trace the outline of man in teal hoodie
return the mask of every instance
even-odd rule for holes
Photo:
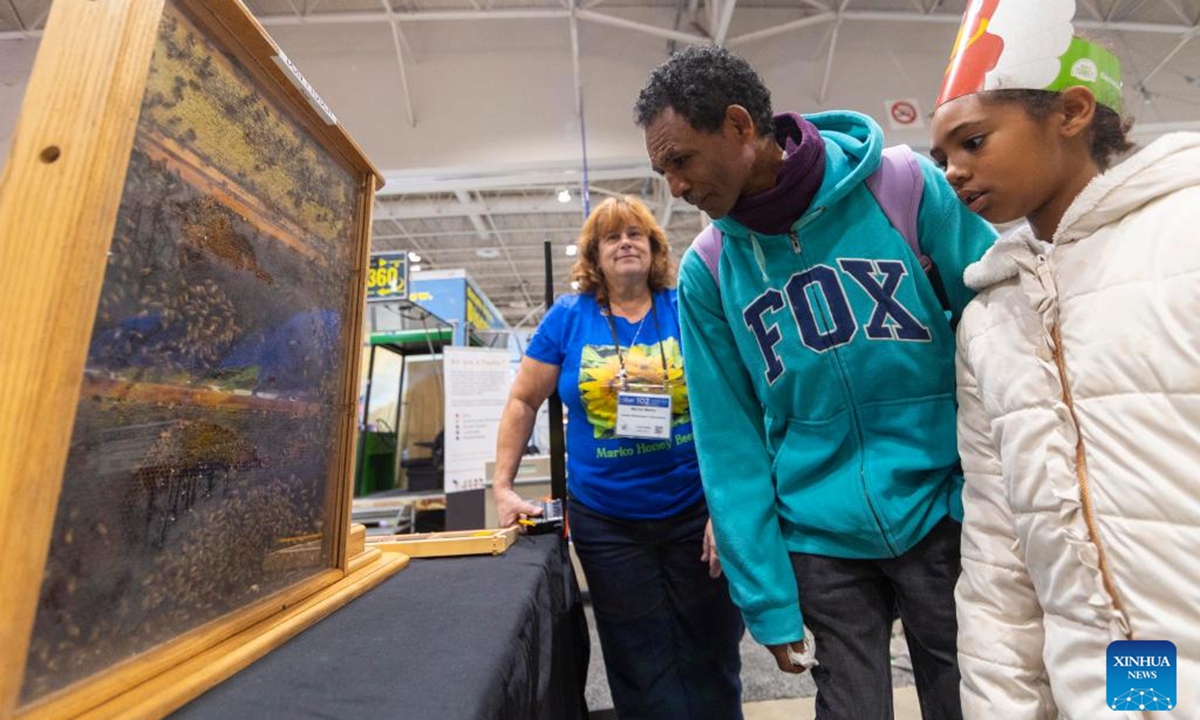
[[[684,359],[701,471],[721,561],[749,630],[787,673],[813,667],[819,720],[884,720],[893,717],[888,649],[892,619],[897,608],[905,627],[925,720],[960,718],[953,589],[958,575],[962,475],[956,450],[953,325],[971,296],[961,274],[993,242],[996,232],[961,203],[932,162],[902,155],[911,171],[913,233],[909,241],[870,180],[882,166],[883,134],[872,119],[853,112],[773,115],[768,91],[751,66],[722,48],[694,47],[678,53],[653,71],[634,108],[653,167],[669,181],[671,192],[715,218],[680,263],[679,297]],[[895,172],[883,181],[895,190]]]

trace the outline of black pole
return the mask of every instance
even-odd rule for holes
[[[561,400],[556,387],[549,397],[549,427],[551,483],[551,496],[555,499],[565,500],[566,494],[565,459],[565,441],[563,431],[563,413]],[[544,240],[545,282],[545,306],[547,313],[554,302],[552,248],[550,240]]]
[[[366,379],[362,414],[359,424],[359,432],[356,468],[358,495],[364,495],[366,478],[365,457],[366,438],[371,396],[371,391],[376,347],[371,343],[369,353],[369,361]]]

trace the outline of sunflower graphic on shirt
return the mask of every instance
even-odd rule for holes
[[[620,359],[613,345],[585,345],[581,353],[579,377],[579,394],[596,439],[610,439],[615,437],[617,395],[620,388],[619,376]],[[672,427],[690,422],[688,399],[680,349],[676,339],[670,337],[662,342],[623,348],[629,390],[663,386],[663,357],[665,356],[667,369],[666,380],[672,400]]]

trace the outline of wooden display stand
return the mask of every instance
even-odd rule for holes
[[[404,566],[408,557],[365,545],[362,528],[349,523],[362,312],[373,193],[383,180],[303,78],[238,0],[55,0],[0,185],[0,315],[6,324],[0,357],[0,718],[161,718]]]
[[[367,546],[404,553],[411,557],[443,557],[486,554],[497,555],[503,554],[516,540],[520,532],[514,527],[499,529],[457,531],[402,535],[376,536],[367,540]]]

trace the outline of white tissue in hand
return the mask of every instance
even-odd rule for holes
[[[793,665],[803,667],[806,671],[819,664],[816,658],[815,638],[807,626],[804,626],[804,649],[801,653],[793,650],[791,644],[787,645],[788,656],[790,661]]]

